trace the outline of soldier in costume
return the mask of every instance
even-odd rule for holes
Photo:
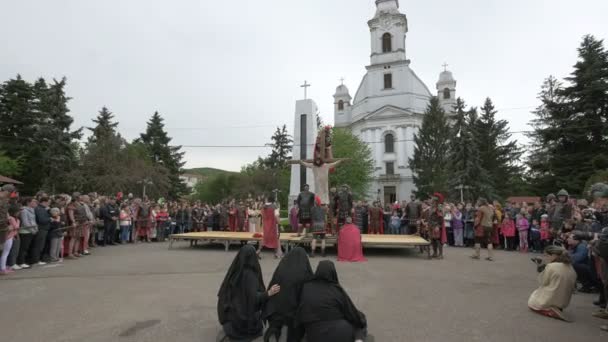
[[[348,186],[344,185],[341,190],[338,194],[336,198],[337,218],[338,218],[337,223],[338,227],[340,227],[346,223],[346,217],[352,217],[353,213],[353,199],[351,194],[350,194]]]
[[[431,208],[425,201],[421,207],[421,212],[419,228],[418,232],[421,237],[430,242],[430,235],[428,222],[430,217]],[[431,259],[430,246],[420,246],[420,252],[421,254],[426,251],[428,259]]]
[[[557,199],[554,203],[549,210],[550,227],[555,238],[563,228],[565,222],[572,219],[573,211],[572,205],[568,202],[569,198],[568,192],[564,188],[557,193]]]
[[[325,256],[325,251],[326,243],[325,238],[326,234],[327,208],[326,204],[321,204],[316,202],[314,207],[311,210],[312,222],[311,231],[312,235],[311,252],[310,257],[315,257],[315,253],[317,240],[321,240],[321,253],[324,258]]]
[[[428,229],[431,241],[431,246],[433,250],[433,258],[443,259],[443,244],[447,242],[446,230],[445,229],[444,216],[442,213],[441,206],[444,200],[444,196],[439,193],[435,193],[432,198],[432,202],[428,219]]]
[[[384,214],[379,202],[374,202],[372,206],[369,209],[369,234],[384,234]]]
[[[337,227],[337,219],[336,221],[337,215],[336,211],[337,205],[337,190],[334,186],[330,189],[329,196],[328,215],[328,219],[329,233],[333,235],[334,234],[335,234],[337,230],[336,225]]]
[[[315,201],[315,194],[309,191],[309,186],[310,185],[306,184],[303,191],[299,194],[297,200],[296,200],[298,208],[298,218],[299,222],[298,229],[298,236],[301,236],[302,233],[306,234],[306,229],[311,227],[312,221],[311,211],[314,205]]]

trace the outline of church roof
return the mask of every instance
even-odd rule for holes
[[[446,70],[442,72],[441,72],[438,83],[448,83],[455,82],[452,72]]]
[[[349,91],[347,87],[345,85],[341,84],[336,89],[335,95],[349,95]]]

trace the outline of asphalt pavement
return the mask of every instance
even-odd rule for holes
[[[220,245],[191,248],[188,243],[179,242],[170,250],[167,243],[157,243],[94,248],[92,256],[18,272],[14,275],[0,277],[0,342],[30,342],[165,341],[170,342],[215,341],[220,330],[216,312],[217,290],[237,250],[236,246],[226,253]],[[537,273],[529,255],[512,252],[497,252],[495,262],[470,260],[470,249],[446,248],[444,260],[426,260],[413,249],[365,250],[368,263],[336,263],[340,281],[360,310],[366,314],[370,332],[377,342],[422,341],[473,341],[512,342],[607,341],[608,335],[597,328],[606,322],[592,317],[594,295],[576,294],[566,312],[575,322],[567,323],[539,316],[529,311],[526,304],[530,293],[537,287]],[[265,280],[269,281],[278,261],[267,251],[261,262]],[[323,258],[311,259],[313,267]],[[329,254],[328,259],[335,260],[335,255]]]

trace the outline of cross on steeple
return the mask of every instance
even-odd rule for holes
[[[345,80],[343,76],[341,79],[340,77],[341,85],[345,84],[344,83],[344,79]]]
[[[305,88],[304,89],[304,99],[307,99],[307,88],[311,86],[311,84],[307,84],[307,81],[305,80],[304,84],[299,87]]]
[[[447,71],[447,67],[450,66],[446,63],[445,62],[442,66],[444,67],[444,71]]]

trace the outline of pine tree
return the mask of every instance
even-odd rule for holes
[[[553,78],[546,80],[541,89],[540,97],[541,105],[535,113],[536,119],[533,123],[533,152],[528,161],[531,180],[538,185],[538,190],[545,193],[563,188],[576,195],[584,192],[585,185],[595,173],[605,171],[597,168],[601,163],[594,162],[599,159],[606,158],[608,145],[608,53],[603,46],[603,42],[589,35],[584,37],[578,50],[579,58],[570,77],[565,79],[565,86]]]
[[[291,158],[290,153],[291,155],[293,141],[291,137],[287,131],[286,124],[281,127],[277,127],[275,132],[271,138],[272,142],[271,144],[272,148],[272,152],[267,160],[267,166],[272,169],[282,169],[286,168],[288,162]]]
[[[171,187],[169,193],[169,198],[175,199],[187,192],[186,186],[179,177],[183,172],[182,168],[185,163],[183,160],[184,152],[181,152],[181,146],[170,146],[171,139],[168,135],[164,128],[164,120],[157,111],[155,112],[147,124],[146,132],[140,135],[140,140],[147,148],[150,159],[154,162],[163,166],[169,171],[169,180]]]
[[[113,136],[117,134],[116,129],[118,122],[113,122],[114,116],[112,112],[111,112],[104,106],[99,112],[97,118],[92,120],[96,124],[95,127],[88,127],[87,129],[93,133],[89,138],[88,141],[89,144],[93,144],[100,140],[108,139]]]
[[[490,184],[489,195],[496,194],[496,197],[488,197],[497,199],[506,197],[511,194],[511,186],[522,173],[522,166],[518,163],[523,152],[516,142],[510,140],[511,136],[507,120],[498,120],[496,117],[497,112],[490,98],[487,98],[481,110],[481,115],[477,121],[474,130],[479,148],[481,167],[489,172]]]
[[[449,180],[449,193],[451,198],[460,200],[462,195],[467,201],[472,201],[481,196],[489,196],[490,186],[487,171],[481,166],[478,143],[474,138],[473,128],[477,119],[476,107],[466,111],[465,101],[458,97],[455,108],[454,124],[452,127],[452,141],[450,145],[450,162],[449,170],[451,174]]]
[[[435,192],[441,192],[445,194],[448,192],[448,181],[449,173],[448,169],[449,161],[449,157],[448,153],[451,133],[451,129],[446,115],[444,111],[441,107],[437,98],[433,96],[425,113],[420,130],[414,137],[415,146],[413,158],[409,159],[409,164],[412,170],[414,182],[417,188],[416,195],[420,198],[426,198]]]
[[[77,167],[77,156],[72,144],[82,137],[81,129],[71,131],[73,119],[69,114],[68,102],[70,98],[65,95],[66,78],[59,81],[55,80],[49,85],[41,78],[34,86],[37,101],[34,108],[46,119],[46,127],[38,132],[39,139],[45,142],[45,150],[40,159],[41,172],[44,182],[42,187],[54,193],[68,191],[70,187],[70,180],[67,176]]]

